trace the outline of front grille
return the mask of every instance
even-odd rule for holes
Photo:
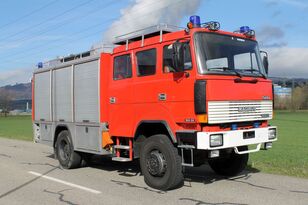
[[[273,108],[273,104],[271,100],[262,100],[258,101],[208,101],[208,123],[211,124],[224,123],[237,122],[250,121],[267,120],[272,119]]]

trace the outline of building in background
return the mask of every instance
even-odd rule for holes
[[[292,96],[292,88],[287,87],[283,87],[279,85],[275,84],[274,85],[274,95],[279,98],[291,98]]]

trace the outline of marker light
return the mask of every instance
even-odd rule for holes
[[[253,122],[253,127],[255,128],[259,128],[260,127],[260,123],[259,122],[255,122],[254,124]]]
[[[238,128],[237,124],[231,124],[231,130],[237,130]]]
[[[194,28],[198,28],[202,26],[201,25],[200,16],[194,15],[192,16],[190,16],[190,22]]]

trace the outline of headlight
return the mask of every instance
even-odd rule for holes
[[[271,140],[272,140],[276,138],[276,128],[270,128],[268,134],[268,139]]]
[[[212,134],[214,135],[210,135],[210,147],[215,147],[224,145],[223,144],[223,134]]]

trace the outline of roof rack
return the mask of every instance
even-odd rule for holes
[[[91,50],[76,54],[72,54],[65,56],[58,57],[55,59],[40,63],[38,63],[42,66],[38,66],[39,68],[54,67],[55,67],[61,64],[76,60],[94,56],[97,55],[99,55],[101,52],[112,53],[114,46],[112,45],[107,45],[103,44],[100,46],[96,47],[92,47],[92,49]]]
[[[160,42],[162,42],[162,40],[163,34],[168,33],[175,32],[173,31],[178,31],[183,28],[171,25],[165,24],[157,24],[159,25],[149,27],[135,31],[127,33],[126,34],[115,37],[115,41],[113,43],[117,45],[125,45],[126,43],[126,49],[128,49],[128,43],[141,40],[142,41],[141,43],[143,47],[144,43],[144,39],[160,35]]]

